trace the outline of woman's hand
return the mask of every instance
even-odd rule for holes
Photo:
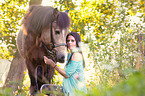
[[[53,68],[55,65],[55,63],[50,59],[48,59],[45,55],[44,57],[44,62],[47,64],[51,65]]]
[[[80,76],[79,73],[75,73],[74,76],[75,79],[79,80]]]
[[[65,71],[63,70],[59,67],[50,59],[48,59],[45,55],[44,57],[44,61],[45,63],[51,65],[54,69],[55,67],[55,71],[56,69],[63,77],[68,78]]]

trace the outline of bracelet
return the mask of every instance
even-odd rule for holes
[[[54,68],[58,65],[56,65],[52,68]]]

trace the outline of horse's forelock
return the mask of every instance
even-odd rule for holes
[[[26,26],[28,33],[32,33],[39,34],[41,33],[43,29],[48,28],[48,27],[50,24],[52,20],[54,15],[53,13],[55,9],[56,8],[54,8],[50,6],[33,6],[31,7],[30,7],[29,11],[24,19],[24,25]],[[58,12],[58,17],[56,21],[57,21],[57,25],[61,28],[59,29],[65,29],[70,27],[70,19],[66,12]]]
[[[60,28],[60,29],[64,29],[70,27],[70,19],[66,12],[60,12],[58,13],[57,24]]]
[[[44,28],[48,27],[51,22],[53,14],[53,12],[54,8],[49,6],[45,7],[47,6],[43,7],[45,6],[36,6],[33,8],[29,7],[32,9],[29,11],[29,13],[26,18],[25,17],[24,23],[27,28],[28,31],[29,29],[31,33],[31,31],[36,33],[36,34],[41,32]],[[30,14],[32,15],[29,15]]]

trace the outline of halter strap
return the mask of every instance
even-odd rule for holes
[[[62,44],[54,45],[54,48],[61,46],[67,46],[67,44],[63,43]]]
[[[43,41],[41,41],[40,46],[41,47],[43,45],[47,52],[48,53],[52,54],[53,56],[54,54],[54,52],[50,51],[50,49],[45,45]]]
[[[51,39],[52,49],[55,48],[54,42],[53,39],[53,32],[52,28],[53,18],[52,16],[51,25]]]
[[[53,22],[53,18],[52,16],[51,25],[51,40],[52,50],[57,47],[62,46],[68,46],[64,43],[55,45],[53,39],[54,41],[53,36],[52,24]]]

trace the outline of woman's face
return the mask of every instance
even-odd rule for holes
[[[67,39],[67,45],[69,49],[72,49],[77,47],[75,38],[71,35],[69,35]]]

